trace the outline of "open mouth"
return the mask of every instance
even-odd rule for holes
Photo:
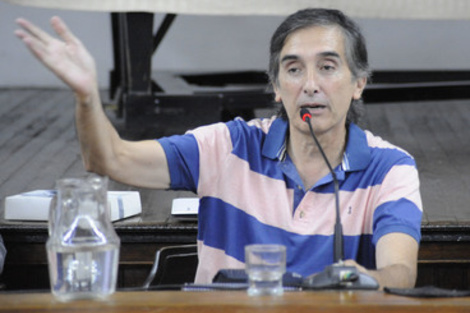
[[[305,108],[309,110],[310,113],[314,113],[314,112],[322,110],[326,108],[326,106],[321,104],[305,104],[307,105],[302,105],[301,108]]]

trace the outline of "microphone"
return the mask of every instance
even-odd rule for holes
[[[310,132],[332,176],[334,185],[335,203],[335,210],[336,216],[334,228],[334,264],[326,267],[324,271],[310,275],[303,280],[302,287],[305,289],[351,289],[374,290],[380,287],[375,279],[364,273],[359,272],[355,266],[345,266],[343,263],[344,255],[343,232],[340,214],[339,189],[339,183],[336,175],[322,147],[314,133],[311,121],[312,114],[306,108],[302,108],[300,112],[301,119],[309,125]]]
[[[336,217],[334,229],[334,262],[337,263],[342,261],[344,257],[343,250],[344,252],[342,223],[341,223],[339,206],[339,183],[336,174],[333,169],[322,147],[314,133],[311,122],[311,114],[306,108],[302,108],[300,113],[303,121],[309,125],[310,132],[325,162],[332,176],[334,184],[335,203]]]

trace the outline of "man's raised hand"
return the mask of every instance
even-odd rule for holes
[[[50,70],[70,87],[76,94],[78,98],[84,101],[90,100],[90,97],[94,96],[98,93],[96,70],[95,63],[93,58],[78,38],[74,36],[65,23],[58,17],[53,17],[51,20],[52,27],[59,37],[58,39],[50,35],[27,20],[22,18],[15,20],[21,28],[14,32],[25,44],[34,55],[39,60]]]

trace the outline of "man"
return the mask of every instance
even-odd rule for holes
[[[404,151],[362,130],[353,123],[358,103],[367,81],[369,71],[364,40],[357,26],[338,10],[306,9],[291,15],[278,27],[271,40],[270,76],[276,100],[284,105],[281,116],[247,122],[239,119],[198,128],[185,135],[146,141],[133,142],[122,140],[105,115],[99,98],[94,61],[79,41],[58,17],[51,18],[52,26],[63,41],[56,40],[24,19],[17,20],[23,29],[16,32],[37,58],[73,89],[76,96],[76,121],[83,159],[86,169],[128,184],[150,188],[167,188],[193,190],[200,198],[198,243],[199,251],[199,266],[195,282],[209,282],[220,268],[242,268],[244,260],[243,249],[247,243],[279,243],[287,246],[287,270],[306,276],[319,271],[333,262],[333,231],[335,215],[333,181],[325,162],[309,131],[309,127],[300,117],[300,110],[305,107],[312,116],[313,129],[340,181],[341,217],[344,229],[346,264],[355,266],[377,279],[381,287],[412,287],[415,282],[422,210],[417,169],[414,160]]]

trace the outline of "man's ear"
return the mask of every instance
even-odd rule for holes
[[[353,95],[353,99],[355,100],[359,100],[361,97],[364,89],[367,83],[367,78],[365,77],[360,77],[362,78],[358,78],[355,82],[356,86],[355,88],[356,88]]]
[[[274,97],[275,102],[280,103],[282,102],[282,99],[279,91],[278,88],[274,82],[272,85],[275,95],[275,99]]]

